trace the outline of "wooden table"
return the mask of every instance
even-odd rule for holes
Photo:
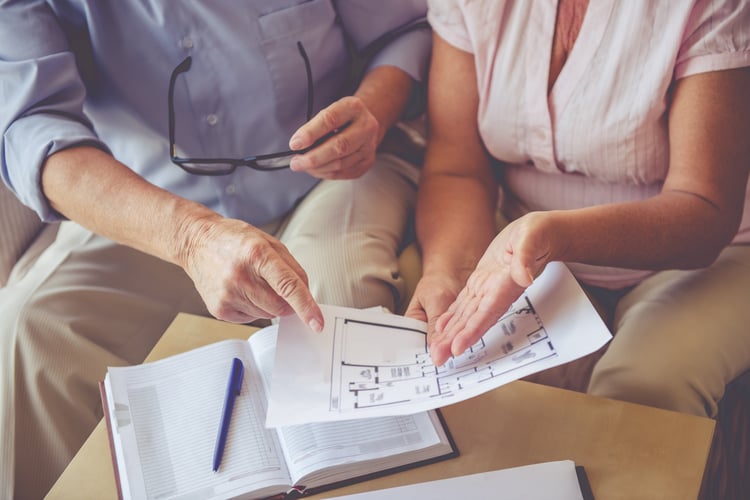
[[[714,428],[712,420],[520,381],[516,381],[472,399],[441,409],[460,452],[460,457],[346,487],[309,498],[322,498],[540,462],[569,459],[585,467],[596,500],[647,498],[686,500],[698,496]],[[48,499],[113,499],[117,496],[104,422],[101,421],[48,494]],[[153,360],[227,338],[247,338],[255,329],[186,314],[179,314],[146,360]]]

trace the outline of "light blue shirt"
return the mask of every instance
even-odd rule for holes
[[[0,167],[4,183],[46,222],[63,218],[51,208],[41,189],[41,168],[48,155],[74,145],[91,144],[111,152],[113,156],[156,185],[229,216],[260,225],[287,212],[318,180],[289,170],[261,172],[242,166],[229,176],[214,177],[189,175],[169,160],[167,92],[170,73],[188,54],[193,58],[191,70],[179,77],[175,88],[176,142],[180,156],[203,157],[240,157],[287,150],[290,136],[306,120],[306,72],[295,42],[301,41],[309,56],[314,80],[315,113],[341,96],[349,58],[340,24],[336,22],[336,11],[330,0],[214,0],[210,1],[128,0],[0,0]],[[344,27],[359,49],[388,31],[425,16],[425,0],[342,0],[335,2]],[[378,53],[371,66],[396,65],[419,82],[425,76],[431,36],[425,29],[400,36]]]

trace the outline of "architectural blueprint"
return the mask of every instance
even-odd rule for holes
[[[425,341],[425,331],[380,323],[369,323],[339,315],[335,316],[333,327],[333,357],[331,367],[331,390],[330,411],[344,411],[439,398],[452,398],[455,392],[471,386],[490,382],[496,377],[510,373],[523,367],[557,355],[554,346],[528,297],[524,296],[477,343],[460,356],[451,358],[444,366],[436,367],[432,364]],[[372,353],[377,352],[382,344],[397,343],[403,335],[415,336],[415,340],[410,344],[423,344],[419,351],[400,350],[385,359],[373,360]]]
[[[437,367],[432,364],[426,342],[426,323],[382,312],[321,305],[325,319],[324,331],[319,334],[312,333],[294,316],[283,317],[280,322],[266,425],[273,426],[321,420],[340,420],[382,415],[405,414],[439,407],[469,398],[530,374],[577,358],[598,349],[611,338],[609,332],[564,264],[552,263],[542,274],[495,324],[466,352]]]

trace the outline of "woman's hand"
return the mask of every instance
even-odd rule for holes
[[[427,338],[428,345],[435,332],[435,324],[439,316],[454,302],[466,279],[452,278],[448,272],[433,272],[423,274],[416,287],[409,305],[404,316],[414,318],[428,323]]]
[[[480,339],[485,332],[505,313],[514,302],[542,271],[553,255],[547,213],[530,213],[508,225],[491,243],[455,300],[435,322],[435,334],[427,339],[434,365],[441,366],[451,355],[458,356]]]
[[[291,255],[281,242],[260,230],[242,221],[217,217],[193,223],[194,232],[188,241],[183,266],[193,280],[210,313],[219,319],[239,323],[246,323],[259,318],[271,318],[295,312],[313,331],[321,331],[323,323],[322,313],[309,291],[306,273]]]

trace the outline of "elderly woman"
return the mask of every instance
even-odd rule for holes
[[[433,0],[428,16],[435,32],[429,91],[430,137],[418,200],[417,229],[425,270],[406,314],[430,322],[428,341],[433,361],[438,365],[472,345],[551,261],[564,261],[606,312],[615,336],[593,372],[589,393],[700,415],[714,415],[727,382],[750,367],[750,198],[746,198],[750,157],[750,4],[744,0],[671,2],[579,0],[521,2],[488,0]],[[495,217],[500,183],[503,215],[511,221],[496,236]]]

